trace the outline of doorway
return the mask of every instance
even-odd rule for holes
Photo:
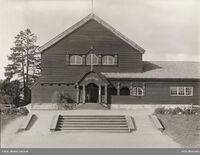
[[[86,88],[86,102],[92,103],[90,102],[94,103],[97,103],[98,99],[98,86],[96,84],[92,83],[91,83],[87,85]]]

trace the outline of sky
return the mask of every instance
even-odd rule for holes
[[[146,50],[145,54],[143,56],[143,60],[148,61],[200,61],[200,26],[199,20],[200,18],[200,0],[93,0],[93,13],[95,14],[108,23],[123,34]],[[92,12],[91,0],[13,0],[0,0],[0,75],[0,79],[4,79],[4,68],[9,62],[6,57],[11,54],[10,48],[13,47],[14,37],[22,30],[29,28],[38,38],[37,45],[41,46],[42,45],[80,20]]]

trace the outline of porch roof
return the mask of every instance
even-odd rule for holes
[[[77,84],[81,85],[85,84],[86,85],[90,83],[95,83],[97,85],[101,84],[102,85],[108,85],[109,83],[107,79],[106,80],[105,76],[100,73],[97,73],[93,71],[89,71],[91,72],[88,72],[79,80]]]

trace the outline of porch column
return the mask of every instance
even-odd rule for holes
[[[146,83],[144,81],[142,84],[143,93],[143,97],[145,95],[145,91]]]
[[[107,103],[107,85],[105,85],[104,89],[105,87],[105,103]]]
[[[100,104],[101,102],[101,85],[99,83],[99,89],[98,98]]]
[[[131,82],[130,85],[130,95],[133,95],[133,82]]]
[[[83,84],[83,95],[82,98],[84,104],[85,102],[85,84]]]
[[[79,85],[76,86],[77,91],[76,89],[77,93],[76,100],[78,104],[79,102],[79,96],[80,92],[79,89]]]
[[[120,93],[120,83],[118,81],[117,86],[117,94],[119,97]]]

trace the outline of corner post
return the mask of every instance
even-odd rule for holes
[[[120,94],[120,83],[118,81],[117,86],[117,96],[121,95]]]
[[[99,91],[98,95],[99,103],[101,103],[101,85],[99,83]]]
[[[76,100],[78,104],[79,102],[79,93],[80,95],[79,90],[79,85],[76,85],[76,89],[77,93]]]
[[[83,93],[82,100],[83,98],[83,103],[85,103],[85,99],[86,95],[85,90],[85,84],[83,84]]]
[[[107,87],[108,87],[106,83],[105,88],[105,102],[107,105]]]

